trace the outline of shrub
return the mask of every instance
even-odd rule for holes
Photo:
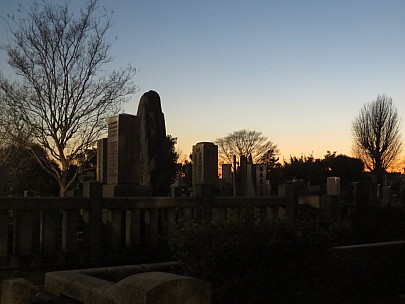
[[[331,247],[328,236],[323,230],[313,227],[283,223],[268,225],[257,225],[247,220],[239,222],[226,224],[206,224],[198,225],[176,237],[172,244],[177,259],[181,262],[185,274],[203,279],[212,283],[213,293],[213,303],[290,303],[298,301],[302,303],[325,303],[325,296],[331,297],[331,288],[325,288],[325,279],[330,270]]]

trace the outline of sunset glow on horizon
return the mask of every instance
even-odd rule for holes
[[[136,114],[139,100],[143,93],[153,90],[159,93],[166,122],[167,133],[178,139],[177,147],[182,155],[189,155],[194,144],[204,141],[213,141],[234,131],[245,129],[258,131],[279,146],[280,159],[312,155],[320,159],[329,151],[352,156],[352,122],[363,105],[376,99],[378,95],[384,94],[392,99],[401,117],[405,116],[405,0],[373,1],[291,0],[283,1],[159,1],[99,0],[99,6],[113,12],[109,36],[116,39],[110,52],[114,61],[105,68],[117,69],[130,63],[139,70],[134,79],[140,89],[123,108],[126,113]],[[18,2],[0,0],[0,45],[8,42],[7,14],[18,16]],[[0,53],[1,72],[7,77],[14,77],[13,71],[8,67],[4,49]],[[85,4],[82,0],[70,0],[70,5],[76,11]],[[29,9],[34,0],[21,2],[23,8]],[[402,121],[402,134],[405,134],[405,123]]]

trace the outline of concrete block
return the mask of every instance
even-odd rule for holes
[[[111,301],[107,301],[109,291],[114,287],[114,283],[97,278],[85,275],[75,271],[62,271],[60,272],[50,272],[45,274],[45,291],[57,296],[62,295],[84,303],[90,303],[90,299],[92,298],[95,291],[103,290],[103,294],[105,297],[105,301],[99,303],[115,303]]]
[[[211,289],[210,284],[197,279],[164,272],[149,272],[137,273],[143,268],[140,264],[140,267],[129,266],[119,270],[120,267],[115,267],[103,269],[96,269],[54,272],[47,273],[45,277],[45,292],[49,293],[57,297],[68,298],[86,304],[181,304],[185,303],[192,304],[207,304],[211,303]],[[128,273],[128,276],[117,283],[102,279],[99,277],[108,277],[108,273],[113,274],[114,277],[121,276]],[[155,268],[152,264],[150,268]],[[130,276],[128,272],[132,272]]]
[[[182,303],[195,304],[207,304],[211,303],[211,288],[209,284],[203,281],[197,279],[164,272],[144,272],[146,273],[135,274],[124,279],[117,283],[117,286],[126,288],[139,293],[140,297],[135,301],[126,302],[123,298],[121,303],[148,304],[178,304]]]

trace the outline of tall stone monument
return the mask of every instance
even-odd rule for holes
[[[164,115],[161,108],[161,101],[157,92],[153,91],[149,91],[142,95],[139,103],[137,115],[140,120],[140,184],[149,189],[150,193],[154,196],[167,195],[164,185],[165,181],[164,173],[167,169],[167,144],[165,122]]]
[[[105,196],[134,196],[140,194],[139,179],[140,179],[139,160],[140,157],[139,126],[140,121],[138,116],[127,114],[121,114],[108,118],[107,161],[107,169],[106,184],[103,191]]]
[[[160,98],[157,92],[150,91],[142,95],[139,103],[137,115],[122,114],[108,118],[108,139],[98,140],[97,169],[97,180],[104,183],[103,192],[105,196],[165,196],[169,194],[170,176],[170,164],[169,142],[166,136],[165,120],[162,111]]]

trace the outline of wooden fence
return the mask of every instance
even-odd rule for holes
[[[102,184],[97,182],[86,182],[84,186],[84,198],[71,197],[61,198],[39,197],[0,197],[0,267],[18,267],[26,265],[63,264],[96,265],[102,262],[105,256],[112,255],[121,256],[125,253],[135,255],[143,248],[150,248],[158,245],[160,240],[166,240],[181,229],[187,229],[188,225],[205,221],[216,221],[229,222],[243,214],[247,213],[253,216],[255,221],[266,222],[285,220],[294,216],[295,199],[291,194],[283,197],[233,198],[159,197],[102,198]],[[287,184],[285,193],[293,193]]]

